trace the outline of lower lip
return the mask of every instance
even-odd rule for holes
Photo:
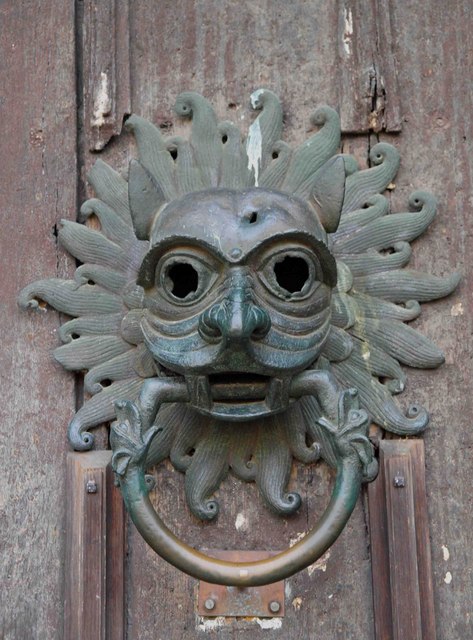
[[[242,374],[216,374],[208,376],[209,382],[210,392],[212,400],[239,403],[244,403],[254,400],[262,400],[266,397],[271,380],[269,376],[252,375]]]
[[[198,392],[190,395],[197,399],[190,404],[201,413],[220,419],[232,421],[244,421],[259,418],[285,410],[290,399],[284,400],[281,390],[281,381],[267,376],[248,374],[213,374],[207,377],[203,376],[198,380],[194,379],[194,384],[197,384]]]

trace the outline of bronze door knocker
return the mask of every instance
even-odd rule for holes
[[[100,231],[65,220],[59,235],[63,246],[82,263],[72,280],[44,279],[25,288],[19,297],[22,307],[38,307],[39,299],[71,317],[59,330],[63,344],[53,354],[67,370],[86,371],[85,388],[91,395],[69,424],[69,440],[76,450],[91,449],[94,438],[88,429],[111,420],[112,464],[128,510],[142,536],[158,554],[188,574],[214,584],[256,586],[286,578],[317,560],[341,533],[355,505],[362,483],[375,478],[378,467],[368,430],[371,421],[400,436],[420,433],[428,424],[428,413],[420,406],[411,406],[406,414],[392,396],[404,390],[406,375],[400,364],[425,368],[440,366],[444,357],[437,347],[406,323],[420,316],[420,303],[449,295],[458,284],[459,275],[442,278],[408,269],[412,241],[430,225],[436,213],[435,196],[418,190],[411,195],[409,212],[391,214],[384,192],[397,173],[400,158],[394,146],[379,142],[370,151],[371,168],[360,170],[353,156],[339,154],[340,124],[337,112],[326,106],[317,108],[311,122],[320,129],[295,149],[282,140],[282,108],[276,95],[265,89],[252,94],[252,107],[260,111],[245,140],[235,123],[219,122],[210,104],[198,94],[187,92],[176,98],[175,113],[192,119],[191,138],[163,137],[157,127],[135,115],[125,125],[135,136],[140,160],[131,161],[127,180],[99,159],[88,177],[97,195],[81,207],[81,223],[94,213],[100,222]],[[267,506],[285,517],[300,508],[300,495],[287,489],[293,458],[307,464],[321,458],[337,471],[332,497],[319,523],[300,542],[270,559],[237,564],[205,556],[173,535],[152,508],[148,495],[153,483],[147,469],[169,457],[175,468],[184,473],[187,502],[196,518],[215,519],[219,507],[213,495],[230,470],[241,480],[256,482]]]

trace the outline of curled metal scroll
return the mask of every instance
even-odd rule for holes
[[[290,574],[314,560],[336,537],[351,512],[362,481],[374,478],[376,465],[366,431],[368,419],[396,435],[415,435],[425,430],[430,416],[421,406],[403,409],[393,396],[402,392],[407,381],[404,366],[433,368],[443,363],[443,354],[428,338],[406,324],[419,316],[422,303],[449,295],[459,283],[458,273],[442,277],[407,269],[412,253],[410,243],[432,224],[437,206],[434,195],[418,190],[409,197],[409,211],[392,214],[384,192],[394,180],[400,161],[396,148],[381,141],[370,150],[368,168],[360,168],[354,157],[338,153],[341,123],[335,110],[321,105],[310,118],[317,131],[297,147],[282,141],[283,111],[276,94],[261,88],[251,95],[251,106],[259,112],[244,138],[235,124],[219,121],[211,105],[200,95],[187,91],[176,97],[175,114],[191,120],[191,137],[164,137],[156,126],[134,114],[125,124],[136,140],[138,159],[131,161],[126,178],[98,159],[88,177],[97,196],[82,204],[79,223],[95,215],[101,229],[64,220],[58,236],[63,246],[81,263],[72,280],[48,279],[30,284],[18,296],[21,308],[44,309],[47,304],[70,317],[58,330],[62,343],[53,354],[68,371],[85,371],[84,387],[90,396],[70,421],[68,436],[74,450],[89,450],[94,444],[93,428],[119,417],[111,431],[114,467],[129,511],[143,535],[157,551],[191,574],[230,584],[258,584]],[[297,511],[302,498],[288,487],[293,459],[309,464],[320,457],[338,471],[333,497],[318,527],[288,552],[257,565],[230,566],[205,558],[173,537],[149,506],[145,470],[167,458],[185,475],[185,492],[191,512],[200,519],[215,519],[219,506],[214,494],[230,470],[241,480],[255,482],[267,506],[281,516]],[[245,582],[238,572],[248,571]]]

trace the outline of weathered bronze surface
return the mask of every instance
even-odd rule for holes
[[[268,559],[249,562],[231,562],[215,559],[197,551],[173,535],[155,512],[148,497],[150,486],[145,471],[150,444],[161,428],[154,425],[145,430],[142,419],[142,413],[136,404],[123,400],[116,404],[118,422],[112,427],[111,439],[113,451],[112,464],[118,477],[126,506],[135,525],[145,540],[156,552],[178,568],[195,577],[207,582],[231,586],[246,587],[264,585],[284,579],[313,563],[329,548],[341,533],[355,506],[363,481],[373,480],[377,472],[377,461],[373,457],[373,448],[367,437],[368,417],[366,411],[357,409],[357,392],[353,389],[337,393],[326,373],[316,371],[299,374],[295,379],[293,394],[296,398],[305,395],[323,397],[329,407],[336,415],[333,422],[325,417],[319,418],[318,423],[325,445],[330,448],[336,462],[337,474],[331,500],[319,522],[304,538],[288,549]],[[291,512],[300,501],[298,494],[288,494],[285,498]],[[176,400],[169,392],[169,380],[163,382],[161,388],[169,401]],[[214,501],[205,505],[210,515],[218,509]],[[163,395],[157,390],[158,406]],[[329,406],[338,398],[338,406]],[[202,465],[202,475],[209,471]],[[272,446],[268,440],[268,450]]]
[[[69,370],[86,370],[85,387],[93,395],[76,414],[69,427],[69,439],[76,450],[90,449],[94,439],[88,429],[116,417],[111,436],[114,466],[128,508],[140,532],[155,550],[179,567],[210,582],[238,585],[262,584],[288,576],[313,561],[336,539],[353,509],[362,481],[374,478],[377,466],[367,434],[369,418],[389,431],[403,435],[419,433],[428,425],[428,414],[417,405],[404,412],[391,396],[404,390],[405,373],[399,364],[431,368],[443,363],[443,355],[427,338],[404,324],[420,315],[420,303],[447,295],[458,285],[458,274],[444,279],[406,269],[411,255],[410,242],[427,228],[436,214],[436,200],[430,193],[414,192],[409,201],[411,212],[390,214],[387,198],[381,194],[395,177],[400,161],[395,147],[380,142],[371,149],[371,168],[361,171],[353,157],[337,153],[340,140],[340,119],[334,109],[319,107],[312,120],[321,129],[295,150],[282,141],[282,108],[275,94],[261,89],[252,95],[252,106],[261,111],[244,142],[236,125],[218,121],[210,105],[199,94],[181,93],[175,104],[176,114],[193,119],[190,138],[163,138],[158,128],[135,115],[126,122],[136,139],[140,159],[130,163],[128,182],[99,160],[89,176],[98,197],[82,205],[82,221],[94,213],[102,225],[99,232],[65,221],[60,233],[61,242],[82,263],[73,281],[47,280],[34,283],[21,292],[20,305],[37,307],[39,298],[74,318],[60,327],[64,344],[54,356]],[[287,488],[293,458],[310,463],[320,456],[338,471],[333,497],[320,523],[299,544],[269,560],[247,564],[226,564],[201,555],[173,537],[151,508],[145,470],[169,456],[175,467],[186,474],[185,485],[189,507],[198,518],[213,519],[219,510],[213,495],[230,469],[241,479],[256,482],[268,506],[284,516],[299,508],[301,497]]]

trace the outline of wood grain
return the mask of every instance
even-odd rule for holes
[[[412,486],[412,472],[410,460],[407,456],[394,455],[384,460],[386,498],[387,502],[388,542],[393,621],[393,640],[399,640],[403,638],[422,639],[422,634],[416,534],[415,510]]]
[[[5,276],[0,281],[3,349],[0,354],[3,395],[1,409],[3,480],[0,486],[1,585],[8,594],[0,606],[0,636],[6,640],[62,638],[65,504],[65,428],[75,408],[73,378],[52,361],[50,351],[57,343],[58,316],[49,310],[44,315],[19,313],[15,300],[19,288],[40,277],[70,276],[74,265],[57,246],[55,228],[60,218],[76,216],[76,115],[73,1],[17,2],[0,3],[0,43],[3,59],[0,71],[1,155],[2,159],[0,252]],[[473,397],[470,390],[473,364],[472,329],[473,243],[471,208],[473,143],[471,74],[473,53],[471,5],[467,0],[429,0],[421,10],[415,1],[377,2],[379,29],[389,35],[382,74],[391,87],[396,66],[399,84],[393,98],[402,108],[402,135],[361,136],[345,144],[363,160],[378,137],[397,145],[403,162],[391,197],[396,211],[405,210],[409,194],[416,188],[430,189],[441,198],[437,221],[415,245],[414,267],[442,276],[457,267],[464,275],[457,295],[427,307],[415,325],[444,349],[447,364],[437,371],[409,372],[409,385],[400,402],[417,401],[427,406],[433,419],[425,435],[427,504],[431,531],[437,637],[446,640],[473,637],[471,606],[473,523],[471,503]],[[312,0],[303,3],[200,0],[135,0],[130,11],[132,90],[132,110],[156,122],[165,131],[176,134],[187,128],[171,112],[174,99],[181,90],[198,90],[215,103],[220,116],[230,118],[246,128],[254,116],[247,107],[249,93],[261,85],[276,91],[283,99],[288,140],[296,144],[306,137],[310,114],[319,102],[345,108],[357,95],[343,83],[343,106],[340,101],[340,25],[345,5]],[[274,638],[374,639],[370,563],[364,508],[360,502],[347,529],[324,562],[287,582],[287,614],[281,627],[270,632]],[[259,548],[263,543],[275,548],[311,527],[330,493],[330,474],[323,468],[299,468],[293,479],[301,488],[306,506],[294,520],[282,521],[265,512],[252,488],[230,479],[221,490],[223,512],[216,526],[194,522],[182,502],[182,477],[166,465],[159,471],[159,509],[176,532],[197,545]],[[128,638],[208,638],[209,630],[194,613],[195,582],[159,561],[132,530],[128,576]],[[122,171],[134,152],[129,136],[122,136],[103,147],[103,158]],[[257,621],[226,621],[219,629],[219,638],[268,637]],[[79,146],[86,167],[92,162],[88,133],[83,131]],[[235,524],[240,513],[248,524],[237,531]],[[119,38],[114,40],[120,56],[127,46]],[[424,552],[416,545],[419,564]]]
[[[2,454],[2,478],[0,484],[0,581],[2,592],[0,607],[0,637],[5,640],[38,639],[62,639],[65,504],[64,481],[67,424],[73,414],[75,401],[73,376],[64,372],[52,359],[51,350],[58,345],[59,316],[53,311],[22,313],[15,302],[20,288],[39,278],[66,277],[71,274],[72,262],[57,245],[56,229],[61,218],[76,218],[76,110],[74,44],[74,9],[72,0],[51,0],[41,3],[27,0],[20,3],[8,1],[0,3],[0,48],[2,52],[0,71],[1,159],[0,201],[1,217],[0,248],[2,275],[0,282],[0,317],[2,344],[0,359],[2,399],[0,406],[0,446]]]
[[[124,562],[125,558],[125,525],[123,501],[118,490],[114,485],[110,467],[111,451],[93,451],[85,453],[69,453],[67,457],[67,518],[66,522],[65,607],[64,640],[120,640],[125,638]]]
[[[369,513],[373,571],[373,587],[376,640],[436,640],[436,630],[432,578],[430,538],[425,487],[424,456],[424,442],[418,439],[408,440],[391,439],[380,442],[380,472],[376,481],[369,486]]]
[[[107,527],[106,554],[107,558],[105,579],[106,583],[105,591],[106,601],[105,619],[106,631],[106,640],[125,640],[126,634],[126,586],[127,522],[126,511],[121,493],[114,483],[114,475],[109,463],[106,472],[106,513]]]
[[[338,0],[338,42],[339,62],[336,76],[339,87],[339,104],[342,132],[349,133],[360,133],[374,131],[399,132],[402,128],[401,111],[396,62],[393,47],[393,37],[390,13],[390,0]]]
[[[92,151],[100,151],[113,136],[121,132],[124,117],[130,114],[129,24],[129,11],[128,0],[105,0],[99,3],[88,0],[77,6],[79,11],[80,55],[78,61],[82,103],[85,146]]]
[[[463,278],[456,293],[447,299],[426,306],[416,326],[438,344],[445,353],[446,364],[434,371],[409,371],[409,384],[402,401],[406,407],[411,401],[423,404],[431,413],[431,422],[423,437],[425,445],[427,503],[430,526],[437,637],[442,640],[473,637],[473,618],[471,611],[473,572],[471,553],[473,546],[473,514],[471,496],[471,479],[473,472],[473,433],[471,429],[473,398],[470,381],[473,374],[473,345],[471,338],[473,307],[471,292],[473,286],[472,185],[473,129],[472,125],[473,95],[471,85],[467,81],[473,67],[473,37],[471,7],[469,2],[458,0],[447,5],[431,0],[426,11],[419,14],[419,4],[410,1],[391,4],[396,37],[395,53],[399,71],[399,83],[403,108],[403,132],[397,141],[402,160],[393,196],[396,211],[405,206],[409,194],[416,188],[431,190],[439,199],[439,212],[429,230],[415,244],[413,267],[437,275],[460,271]]]
[[[304,3],[270,2],[200,2],[182,0],[154,3],[138,0],[131,9],[131,54],[133,85],[132,106],[134,112],[149,118],[170,135],[185,133],[188,125],[174,116],[172,106],[178,93],[184,90],[195,90],[205,94],[215,107],[220,118],[234,121],[245,131],[255,116],[248,105],[250,93],[261,85],[281,95],[286,123],[284,135],[291,144],[300,143],[307,135],[310,115],[319,103],[337,104],[338,86],[334,79],[338,53],[332,39],[337,27],[337,12],[331,4],[313,0]],[[294,470],[293,485],[303,494],[304,506],[296,516],[285,520],[272,515],[264,506],[254,486],[229,478],[219,491],[221,510],[216,523],[201,524],[189,512],[184,501],[182,476],[167,465],[162,465],[157,475],[157,488],[153,494],[154,506],[175,533],[198,548],[257,549],[279,550],[313,526],[327,504],[332,488],[332,474],[322,465]],[[373,637],[371,580],[364,509],[360,501],[345,532],[323,561],[286,582],[286,617],[270,631],[272,638],[317,638],[322,640],[360,637],[367,640]],[[195,612],[197,582],[174,569],[152,553],[132,528],[130,534],[129,617],[129,638],[144,640],[206,637],[211,626]],[[216,623],[220,639],[251,637],[255,640],[267,638],[268,632],[256,620],[230,619]],[[359,145],[365,164],[368,151],[368,140],[367,136]],[[104,151],[119,160],[123,153],[116,148]]]

